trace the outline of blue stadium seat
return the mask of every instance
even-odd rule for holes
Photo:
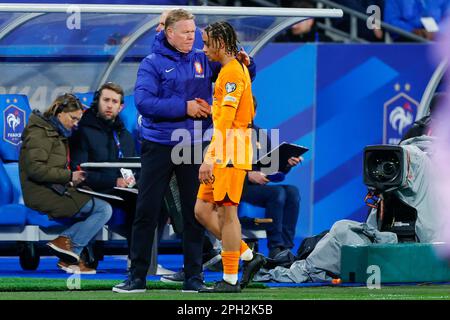
[[[18,227],[24,227],[26,223],[27,217],[28,212],[30,209],[22,205],[16,204],[8,204],[0,207],[0,227],[8,226],[7,227],[13,226]],[[0,231],[1,234],[1,228]]]
[[[241,202],[238,208],[238,213],[239,217],[258,218],[264,218],[265,216],[265,208],[263,207],[255,206],[246,202]]]
[[[0,160],[0,194],[2,195],[0,198],[0,206],[4,205],[9,204],[12,202],[13,198],[13,192],[11,184],[11,182],[5,169],[2,162]]]
[[[138,115],[139,115],[136,107],[134,101],[134,95],[129,95],[124,97],[124,108],[121,112],[120,115],[121,119],[123,122],[128,131],[135,137],[137,137],[138,123],[137,124]]]
[[[254,219],[256,218],[260,219],[265,217],[265,208],[263,207],[255,206],[246,202],[242,201],[239,205],[238,210],[238,216],[241,222],[242,228],[242,236],[250,241],[255,241],[259,239],[263,239],[267,237],[266,232],[264,228],[265,223],[261,225],[255,224]]]
[[[13,203],[13,186],[9,177],[4,167],[2,162],[0,160],[0,192],[2,196],[0,198],[0,226],[15,226],[24,227],[26,220],[26,207]]]
[[[2,137],[0,140],[0,157],[4,162],[9,161],[18,161],[21,143],[21,134],[26,125],[28,118],[31,113],[31,110],[28,102],[28,98],[24,95],[12,94],[0,94],[0,130]]]
[[[0,97],[0,129],[2,136],[0,140],[0,191],[2,196],[0,198],[0,226],[5,226],[9,227],[13,226],[20,227],[24,227],[26,223],[26,216],[29,209],[24,206],[20,203],[21,194],[18,173],[12,178],[9,172],[13,172],[15,166],[17,169],[17,163],[20,151],[22,130],[26,127],[26,123],[31,112],[27,97],[23,95],[11,94],[2,94]]]
[[[90,92],[86,93],[74,93],[75,95],[86,108],[89,108],[93,100],[94,93],[93,92]]]
[[[47,228],[62,227],[71,223],[66,219],[50,220],[47,215],[29,208],[24,205],[22,192],[20,184],[18,162],[12,162],[1,165],[6,175],[6,180],[8,180],[10,185],[10,191],[12,195],[12,201],[8,208],[3,209],[5,216],[14,215],[17,213],[26,215],[22,224],[38,226],[45,229]],[[10,214],[7,214],[6,209],[12,210]],[[3,221],[0,216],[0,224],[1,226]],[[18,221],[22,221],[22,218],[18,218]],[[1,168],[0,173],[1,175]]]

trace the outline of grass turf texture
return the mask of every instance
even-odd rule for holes
[[[148,292],[141,294],[119,294],[111,292],[111,288],[120,281],[92,280],[81,280],[81,290],[67,290],[66,279],[5,278],[0,278],[0,300],[112,300],[285,300],[290,299],[347,300],[450,300],[450,285],[384,286],[380,289],[369,290],[365,287],[310,287],[270,288],[260,284],[253,284],[241,294],[195,294],[181,293],[181,284],[170,284],[157,281],[148,283]]]

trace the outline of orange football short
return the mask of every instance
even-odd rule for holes
[[[213,171],[214,181],[209,184],[201,184],[198,193],[197,198],[208,202],[226,206],[229,205],[238,205],[240,201],[243,189],[246,173],[246,171],[241,169],[237,169],[233,167],[226,167],[224,168],[214,167]]]

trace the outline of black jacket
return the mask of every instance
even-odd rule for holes
[[[117,161],[119,157],[119,150],[114,138],[113,132],[116,131],[120,142],[120,148],[124,157],[132,157],[136,156],[134,140],[129,131],[127,131],[119,117],[112,123],[109,123],[97,116],[96,109],[91,108],[85,112],[78,126],[70,140],[70,146],[71,166],[74,171],[80,163],[89,162],[94,162]],[[103,192],[110,192],[116,184],[117,178],[121,177],[120,169],[116,168],[103,168],[87,170],[88,174],[85,184],[96,191]]]

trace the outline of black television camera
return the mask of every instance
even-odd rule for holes
[[[415,230],[415,226],[417,218],[417,210],[404,202],[397,197],[395,191],[407,185],[407,178],[409,161],[409,157],[406,149],[401,146],[387,145],[375,145],[365,147],[364,152],[363,176],[364,182],[373,193],[378,196],[380,200],[377,204],[377,221],[379,230],[392,232],[397,234],[399,242],[416,242],[417,238]]]

